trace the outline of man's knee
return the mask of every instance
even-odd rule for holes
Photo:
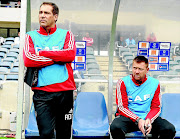
[[[112,137],[116,136],[120,137],[124,137],[125,135],[125,134],[122,129],[120,125],[119,127],[119,124],[113,123],[110,125],[110,130]]]
[[[161,134],[167,137],[168,136],[172,137],[173,138],[174,137],[176,133],[176,129],[175,129],[174,125],[170,124],[167,125],[163,128],[165,129],[161,131]]]

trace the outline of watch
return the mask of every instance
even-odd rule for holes
[[[136,125],[138,125],[138,123],[141,118],[138,118],[135,122]]]

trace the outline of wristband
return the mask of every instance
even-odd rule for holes
[[[138,123],[141,118],[138,118],[135,122],[136,125],[138,125]]]

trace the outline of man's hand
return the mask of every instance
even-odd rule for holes
[[[145,129],[144,128],[145,124],[145,120],[141,119],[140,119],[138,123],[138,127],[145,137]]]
[[[145,122],[146,134],[147,136],[149,134],[152,128],[151,121],[149,118],[145,120]]]
[[[152,128],[151,121],[150,119],[145,119],[147,120],[140,119],[138,123],[138,127],[143,134],[144,136],[149,134]],[[146,129],[146,130],[145,131],[145,129]]]

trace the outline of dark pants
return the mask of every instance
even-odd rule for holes
[[[122,116],[117,116],[113,121],[110,127],[110,131],[113,139],[125,139],[125,134],[128,133],[139,130],[138,125],[136,125],[133,121],[126,117]],[[153,139],[173,139],[176,133],[174,125],[173,125],[169,122],[167,120],[163,119],[160,117],[158,117],[152,124],[152,128],[151,132],[152,136]]]
[[[36,118],[40,136],[40,139],[50,139],[54,138],[54,131],[56,131],[56,139],[70,139],[71,137],[72,114],[73,112],[73,91],[52,92],[48,92],[36,90],[37,91],[34,91],[33,99],[35,110],[37,114]]]

